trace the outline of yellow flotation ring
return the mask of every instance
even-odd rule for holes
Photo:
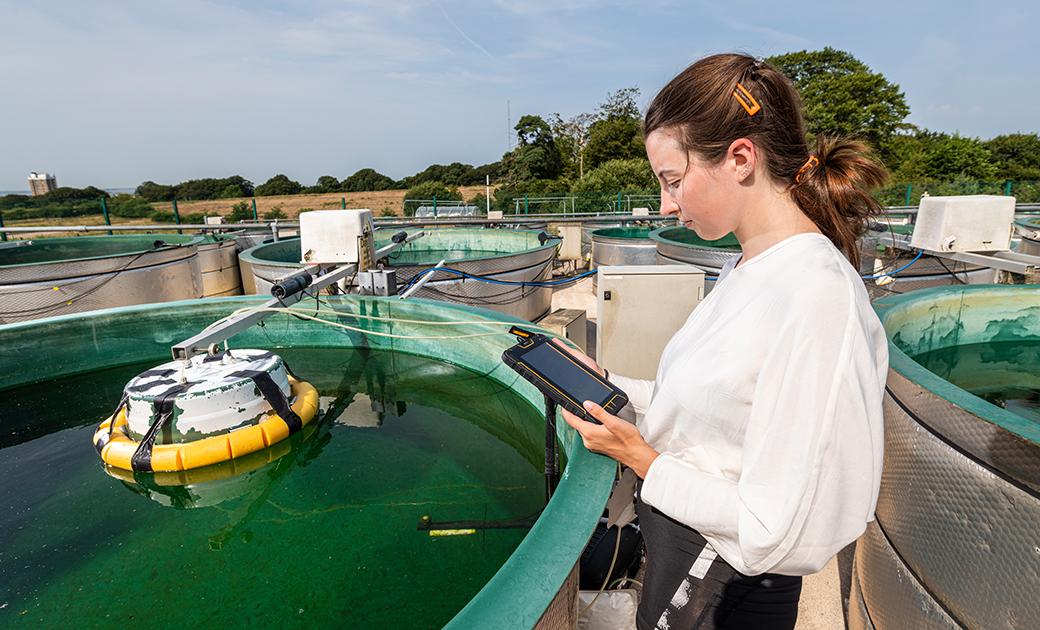
[[[189,442],[170,444],[156,444],[151,447],[150,470],[156,472],[173,472],[189,470],[227,461],[259,451],[284,440],[293,432],[290,423],[272,411],[267,417],[258,424]],[[125,406],[117,414],[101,423],[94,435],[93,440],[103,461],[110,466],[129,471],[134,470],[132,460],[141,443],[129,437]],[[306,382],[289,377],[290,388],[295,401],[291,406],[291,411],[297,415],[301,426],[306,425],[315,417],[318,407],[318,392],[313,386]]]

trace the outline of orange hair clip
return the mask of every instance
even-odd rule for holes
[[[733,95],[740,104],[745,110],[749,116],[753,116],[761,110],[761,106],[749,91],[742,85],[738,82],[736,85],[737,89],[733,91]]]
[[[801,183],[803,176],[811,169],[819,165],[819,160],[815,155],[811,155],[806,162],[797,172],[795,176],[795,183]]]

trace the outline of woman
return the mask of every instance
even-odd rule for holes
[[[661,213],[674,215],[703,239],[712,240],[734,233],[743,254],[724,268],[713,291],[700,303],[663,352],[655,382],[606,375],[628,394],[637,416],[635,427],[588,402],[586,406],[602,426],[564,414],[589,449],[615,458],[642,478],[636,506],[647,547],[647,567],[638,617],[639,628],[793,628],[803,576],[820,570],[836,553],[859,536],[873,516],[881,473],[883,434],[882,399],[888,360],[886,339],[858,273],[857,238],[879,206],[866,191],[885,181],[884,169],[866,157],[864,145],[819,137],[813,150],[807,146],[798,95],[786,77],[757,59],[727,53],[702,59],[674,78],[651,102],[643,122],[647,155],[661,186]]]

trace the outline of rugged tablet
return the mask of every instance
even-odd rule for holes
[[[513,326],[509,332],[517,336],[518,343],[504,351],[502,357],[504,362],[533,384],[544,394],[570,412],[590,422],[599,423],[583,407],[583,401],[590,400],[598,404],[611,414],[617,415],[629,401],[626,394],[550,341],[549,337]]]

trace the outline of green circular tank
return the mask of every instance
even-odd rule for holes
[[[706,293],[711,291],[723,266],[727,261],[740,255],[741,251],[739,243],[733,234],[729,234],[720,239],[709,241],[700,238],[695,231],[682,226],[661,228],[654,231],[649,237],[656,243],[657,264],[689,264],[705,270]]]
[[[1040,556],[1037,524],[1040,520],[1040,286],[979,285],[925,289],[876,301],[875,305],[889,339],[890,365],[884,402],[885,426],[885,458],[875,520],[857,544],[849,627],[1003,627],[1010,619],[1023,628],[1040,626]]]
[[[573,569],[600,516],[612,484],[615,462],[587,451],[574,431],[557,418],[556,429],[566,467],[552,500],[544,503],[544,423],[542,395],[501,362],[501,351],[516,341],[506,330],[519,320],[494,312],[438,302],[356,297],[327,297],[316,315],[339,327],[279,314],[230,338],[230,348],[267,348],[281,355],[299,377],[318,387],[323,415],[290,438],[252,456],[184,473],[127,473],[103,467],[90,440],[98,422],[115,407],[125,383],[141,371],[169,360],[171,346],[236,310],[261,304],[260,297],[219,298],[113,309],[0,326],[0,372],[6,375],[0,396],[0,546],[5,561],[0,596],[8,626],[106,625],[144,619],[163,625],[287,625],[383,627],[532,628],[548,609],[574,610]]]
[[[1040,256],[1040,217],[1033,217],[1019,220],[1016,224],[1021,235],[1021,240],[1018,248],[1018,252],[1029,255]]]
[[[601,266],[626,265],[656,265],[655,244],[649,239],[652,228],[640,226],[625,226],[598,229],[591,232],[592,250],[592,270]]]
[[[416,275],[444,260],[446,267],[470,274],[490,277],[496,280],[514,282],[541,282],[550,279],[559,241],[546,238],[542,232],[526,230],[462,228],[441,228],[417,230],[409,227],[408,232],[423,231],[425,236],[412,241],[386,258],[385,265],[397,270],[397,285],[403,287]],[[477,281],[465,280],[450,272],[437,272],[416,295],[425,298],[451,301],[488,308],[531,321],[549,312],[552,287],[526,286],[509,287]],[[301,267],[300,240],[296,238],[256,246],[240,254],[243,281],[248,292],[267,295],[274,280]],[[375,232],[375,249],[388,245],[398,229],[382,229]]]

